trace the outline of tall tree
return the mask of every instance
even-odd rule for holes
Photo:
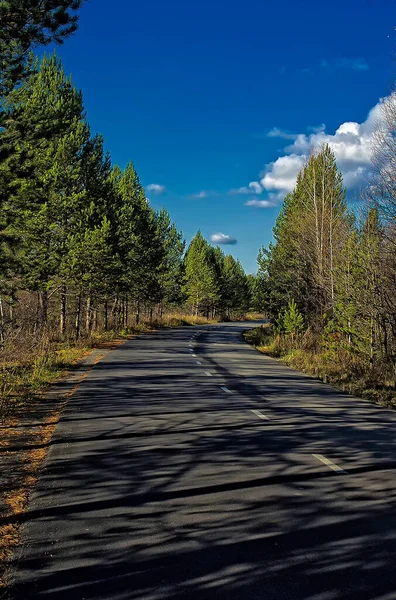
[[[40,291],[42,320],[46,321],[48,292],[51,287],[66,249],[66,239],[78,222],[80,208],[84,207],[87,192],[83,182],[83,168],[85,148],[89,141],[89,128],[85,120],[81,93],[75,89],[70,78],[66,77],[62,66],[55,55],[43,59],[23,86],[13,91],[6,100],[7,125],[0,135],[0,155],[3,148],[7,146],[7,158],[0,164],[0,180],[3,184],[0,207],[4,238],[12,238],[19,248],[19,272],[30,289]]]
[[[234,259],[231,255],[227,255],[224,260],[224,301],[228,317],[230,318],[235,315],[240,315],[247,311],[250,306],[251,300],[250,289],[248,281],[242,266],[239,260]]]
[[[208,314],[211,306],[219,297],[219,289],[216,276],[216,273],[212,258],[212,250],[208,243],[203,237],[199,230],[193,239],[192,239],[185,256],[185,280],[184,291],[194,312],[197,316],[201,310]]]
[[[181,303],[182,268],[182,256],[184,251],[185,245],[182,234],[171,220],[169,213],[164,208],[157,214],[156,219],[159,239],[162,247],[162,257],[158,265],[156,282],[157,286],[157,300],[160,306],[160,311],[161,317],[165,305],[169,303]]]
[[[78,23],[78,16],[77,12],[84,0],[1,0],[0,7],[0,97],[5,95],[9,91],[28,73],[27,64],[28,52],[37,45],[47,45],[53,42],[61,43],[77,29]]]
[[[260,259],[265,265],[267,282],[269,310],[274,316],[294,299],[309,321],[316,317],[320,322],[326,312],[333,313],[335,305],[335,271],[342,247],[348,235],[350,220],[346,211],[345,192],[342,183],[342,178],[336,164],[334,155],[327,144],[311,156],[297,177],[296,187],[292,193],[286,196],[274,228],[275,243],[269,247],[269,251],[262,251]]]

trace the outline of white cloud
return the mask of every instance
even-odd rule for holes
[[[267,133],[267,137],[273,137],[277,138],[293,140],[296,138],[296,134],[290,133],[282,130],[276,127],[274,127]]]
[[[155,194],[160,194],[164,192],[166,188],[162,185],[153,183],[154,184],[149,184],[146,189],[149,191],[154,193]]]
[[[208,194],[209,193],[204,190],[203,190],[198,193],[193,195],[192,197],[198,199],[200,199],[207,198]]]
[[[229,193],[232,195],[247,194],[256,193],[254,194],[259,194],[263,191],[261,186],[260,183],[254,181],[249,183],[248,186],[245,186],[238,188],[231,189]]]
[[[259,194],[263,191],[262,190],[261,185],[256,182],[250,182],[248,188],[249,186],[249,190],[254,193]]]
[[[247,206],[251,206],[259,208],[268,208],[273,207],[277,205],[277,202],[273,200],[259,200],[256,198],[248,200],[245,204]]]
[[[351,69],[357,71],[366,71],[370,69],[369,65],[365,59],[361,57],[357,57],[353,58],[338,58],[327,60],[322,60],[321,63],[322,68],[331,69]]]
[[[297,174],[303,165],[306,159],[304,155],[293,153],[292,154],[280,157],[275,161],[267,165],[260,181],[260,185],[267,191],[289,191],[293,189],[295,184]]]
[[[219,232],[214,234],[210,236],[210,241],[213,243],[218,244],[229,245],[233,245],[237,243],[237,239]]]
[[[345,122],[340,125],[334,134],[327,133],[324,124],[317,128],[310,128],[312,133],[286,134],[280,130],[272,130],[274,137],[276,131],[279,137],[294,140],[292,144],[284,148],[284,155],[266,165],[257,182],[251,182],[250,189],[258,190],[259,185],[262,193],[267,192],[268,198],[260,205],[256,202],[250,201],[246,204],[250,206],[258,206],[267,207],[264,203],[268,200],[272,202],[281,200],[285,194],[293,190],[298,172],[304,165],[311,151],[317,149],[327,143],[333,150],[339,167],[343,175],[344,183],[349,190],[355,190],[365,185],[370,165],[372,135],[381,117],[380,110],[380,102],[370,110],[365,121],[361,123],[353,122]],[[250,188],[239,188],[248,190]]]

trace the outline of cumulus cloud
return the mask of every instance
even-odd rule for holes
[[[254,198],[249,200],[244,204],[247,206],[251,206],[259,208],[268,208],[273,207],[277,205],[277,201],[273,200],[260,200],[256,198]]]
[[[366,71],[370,69],[369,65],[365,59],[360,57],[355,58],[339,58],[328,60],[322,60],[321,63],[322,68],[329,69],[351,69],[357,71]]]
[[[219,232],[212,235],[211,234],[210,240],[212,243],[217,244],[230,245],[234,245],[237,243],[237,239]]]
[[[371,163],[370,159],[371,153],[372,135],[381,119],[380,102],[370,110],[365,121],[361,123],[353,122],[346,122],[340,125],[334,134],[327,133],[324,125],[314,128],[310,128],[310,133],[290,134],[277,129],[271,130],[271,137],[278,137],[282,139],[290,139],[294,142],[284,149],[284,154],[274,161],[266,165],[257,182],[251,182],[244,190],[254,189],[255,193],[266,193],[268,197],[261,205],[256,202],[250,201],[246,204],[250,206],[258,206],[267,207],[264,203],[268,201],[273,202],[281,200],[285,194],[293,190],[298,172],[304,165],[311,151],[319,148],[324,144],[328,143],[334,153],[339,167],[343,175],[344,183],[348,190],[356,190],[365,185]],[[273,206],[272,202],[267,206]]]
[[[256,182],[251,182],[246,186],[245,186],[238,188],[231,189],[229,193],[233,195],[240,194],[250,194],[252,193],[259,194],[263,191],[261,186],[260,183]]]
[[[149,184],[146,189],[150,192],[152,192],[155,194],[160,194],[164,192],[166,188],[162,185],[153,183],[154,184]]]

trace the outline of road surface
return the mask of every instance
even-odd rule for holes
[[[201,599],[242,600],[396,600],[396,414],[342,394],[261,354],[242,342],[241,332],[250,325],[245,323],[159,331],[130,341],[111,352],[91,371],[69,402],[57,427],[39,483],[30,503],[14,590],[16,599],[196,600]]]

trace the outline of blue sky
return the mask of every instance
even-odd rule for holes
[[[238,241],[222,248],[240,259],[248,272],[255,272],[257,249],[271,240],[271,230],[283,196],[293,183],[294,174],[312,145],[325,141],[333,144],[346,178],[349,196],[356,195],[367,167],[367,147],[376,109],[367,122],[368,112],[391,90],[395,39],[396,3],[392,0],[333,0],[330,5],[311,0],[274,2],[251,0],[240,2],[208,0],[192,3],[179,0],[135,2],[128,0],[91,0],[82,8],[79,31],[58,52],[77,86],[83,90],[88,118],[94,132],[102,132],[114,163],[124,166],[129,159],[133,160],[144,186],[156,184],[158,188],[149,188],[146,193],[155,208],[165,206],[188,241],[199,227],[206,237],[221,233],[225,236],[221,241]]]

